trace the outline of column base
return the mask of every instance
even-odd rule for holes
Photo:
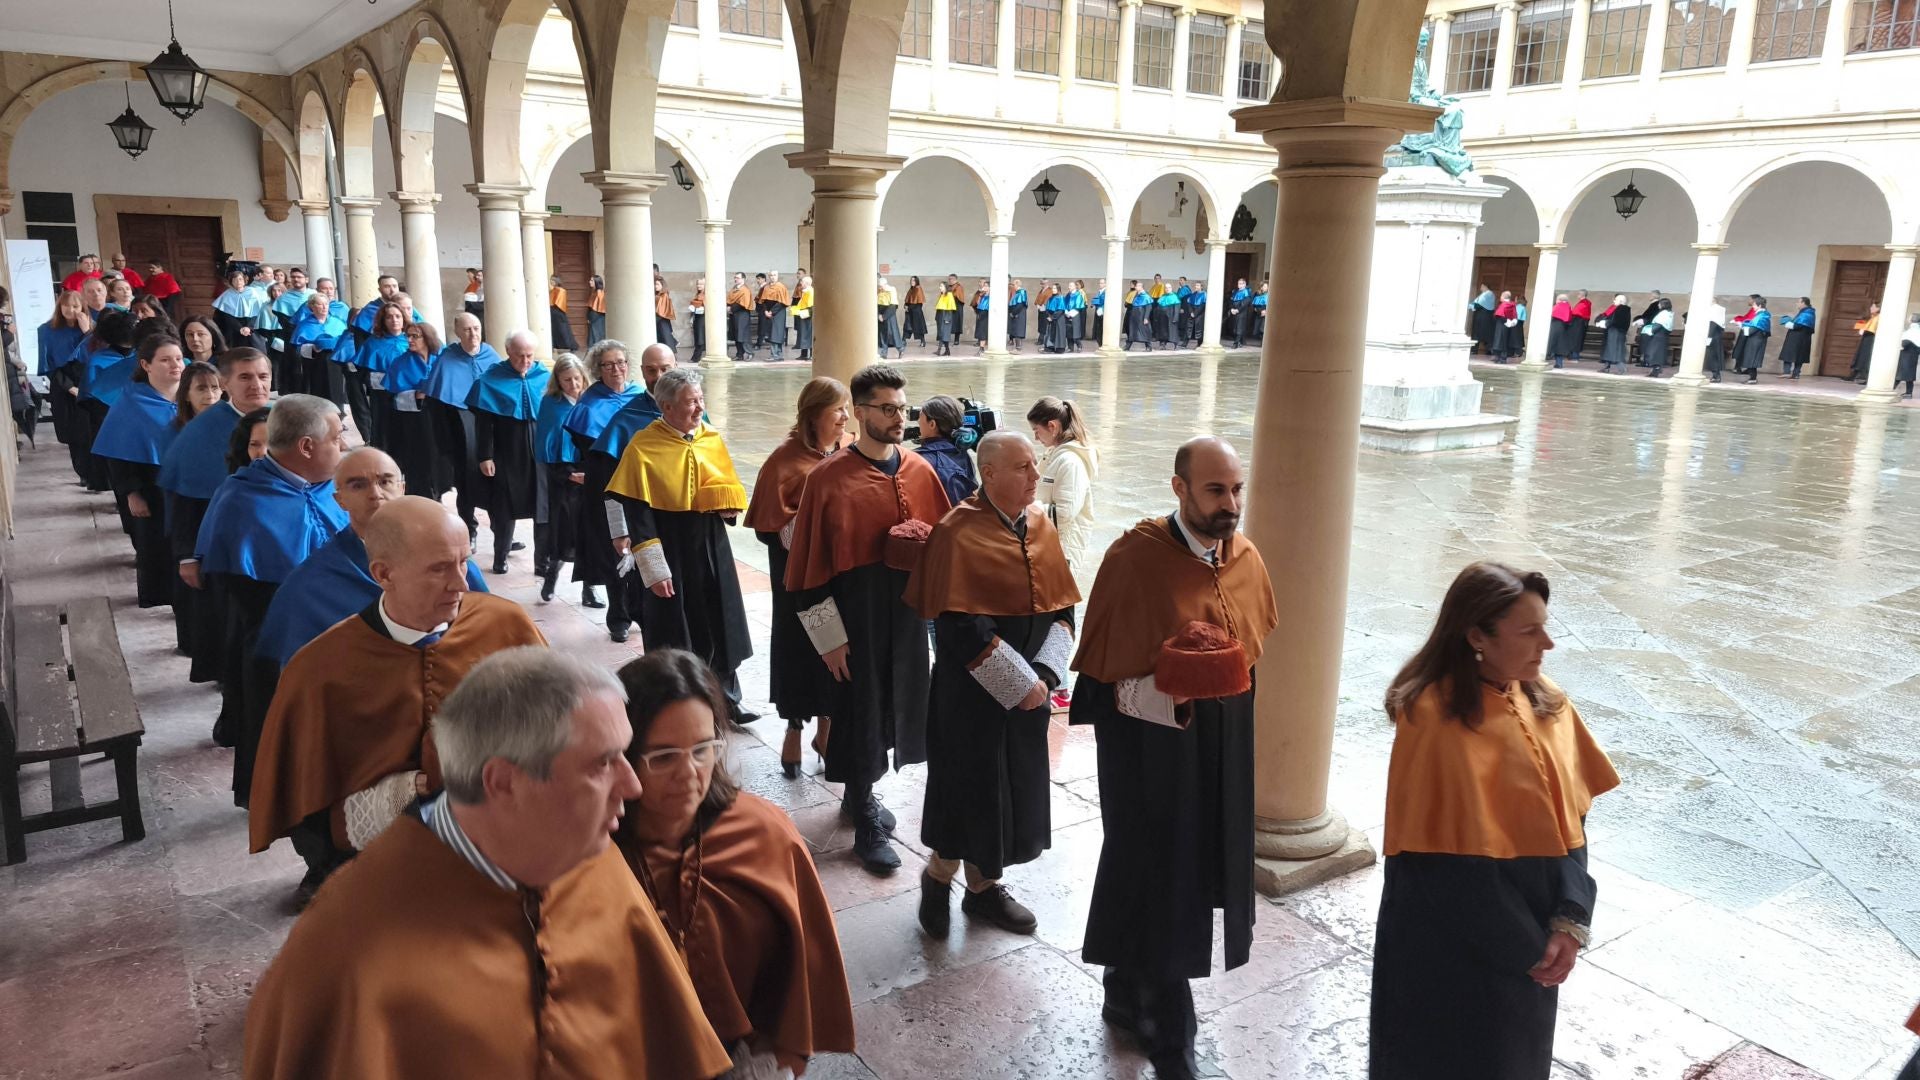
[[[1197,354],[1203,357],[1223,357],[1226,352],[1225,347],[1217,345],[1202,345],[1196,350]]]
[[[1894,388],[1880,389],[1864,388],[1858,392],[1854,400],[1856,404],[1892,404],[1902,399],[1900,391]]]
[[[1254,883],[1261,895],[1276,897],[1292,894],[1372,865],[1378,857],[1364,833],[1351,827],[1339,812],[1330,808],[1314,820],[1292,822],[1256,817]]]
[[[1007,361],[1013,359],[1013,354],[1005,350],[989,350],[982,351],[981,358],[986,360],[1001,361]]]
[[[1519,370],[1532,371],[1545,371],[1550,369],[1550,364],[1545,360],[1529,360],[1523,360],[1518,366]]]
[[[1095,350],[1095,355],[1102,358],[1119,358],[1125,355],[1125,351],[1118,347],[1109,347],[1101,346]]]
[[[1705,385],[1710,381],[1705,374],[1695,374],[1691,375],[1677,374],[1667,381],[1671,386],[1698,387]]]
[[[695,362],[699,363],[703,369],[712,370],[729,369],[735,366],[735,361],[731,356],[725,353],[716,354],[709,352],[700,357],[696,358]]]

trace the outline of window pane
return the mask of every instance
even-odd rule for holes
[[[1115,0],[1081,0],[1077,3],[1076,74],[1079,79],[1111,83],[1117,82],[1120,20]]]
[[[671,20],[672,25],[688,27],[697,27],[697,0],[675,0],[674,8]]]
[[[1197,14],[1192,19],[1190,30],[1189,80],[1187,88],[1189,93],[1213,96],[1221,96],[1224,75],[1227,31],[1226,18],[1217,15]]]
[[[1725,65],[1732,29],[1735,0],[1671,0],[1663,70],[1682,70],[1721,67]]]
[[[1888,51],[1913,48],[1920,44],[1920,0],[1853,0],[1852,21],[1849,30],[1848,53]]]
[[[902,26],[902,36],[898,56],[929,59],[931,55],[932,0],[907,0]]]
[[[1831,0],[1756,0],[1758,7],[1756,11],[1751,61],[1756,63],[1818,56],[1823,51]]]
[[[1170,90],[1175,30],[1175,17],[1173,9],[1165,6],[1148,4],[1141,7],[1137,16],[1136,33],[1136,49],[1134,79],[1136,86]]]
[[[1446,70],[1446,93],[1455,94],[1487,91],[1490,87],[1496,55],[1500,20],[1496,9],[1490,7],[1460,12],[1455,19],[1449,41],[1449,52]]]
[[[1652,6],[1642,0],[1592,0],[1586,52],[1583,65],[1583,77],[1588,79],[1639,74]]]
[[[1562,78],[1573,0],[1529,0],[1521,6],[1518,14],[1512,82],[1514,86],[1529,86],[1559,82]]]
[[[997,31],[999,0],[950,0],[950,58],[952,63],[988,67],[997,66]]]
[[[1238,61],[1238,95],[1241,100],[1254,101],[1266,101],[1270,99],[1274,58],[1264,36],[1264,23],[1256,20],[1248,22],[1244,28]]]
[[[22,210],[26,221],[48,223],[72,223],[76,222],[74,198],[71,193],[27,191],[22,192]]]
[[[780,0],[720,0],[720,29],[725,32],[778,39],[781,35],[783,14]]]
[[[1015,15],[1016,69],[1025,72],[1052,75],[1058,75],[1061,41],[1062,0],[1017,0]]]

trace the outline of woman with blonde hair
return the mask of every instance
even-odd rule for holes
[[[585,476],[577,444],[564,425],[591,381],[584,361],[570,352],[558,354],[535,421],[535,454],[537,470],[534,565],[542,579],[541,600],[550,603],[556,590],[561,564],[576,560],[578,524]]]
[[[1557,993],[1589,939],[1598,886],[1589,873],[1585,819],[1594,798],[1618,785],[1618,776],[1564,692],[1540,672],[1545,653],[1555,646],[1547,628],[1549,587],[1546,576],[1488,561],[1465,566],[1448,589],[1429,637],[1393,680],[1384,704],[1396,727],[1388,774],[1384,844],[1385,877],[1378,918],[1372,985],[1370,1073],[1373,1080],[1417,1080],[1439,1076],[1499,1080],[1546,1080],[1552,1069]]]
[[[830,723],[826,708],[832,699],[832,678],[800,622],[793,595],[784,587],[791,531],[807,477],[813,469],[853,441],[847,430],[852,400],[845,385],[829,377],[815,377],[804,386],[797,400],[795,422],[784,442],[774,450],[760,470],[743,522],[768,548],[773,607],[769,697],[788,724],[781,755],[783,770],[790,779],[798,776],[802,760],[800,737],[806,717],[817,717],[820,724],[812,748],[824,758]]]

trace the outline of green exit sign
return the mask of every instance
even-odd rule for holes
[[[551,204],[547,206],[547,211],[552,214],[560,214],[563,210],[562,206],[557,204]]]

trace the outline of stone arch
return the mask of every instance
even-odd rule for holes
[[[326,99],[317,82],[309,76],[304,87],[295,85],[298,103],[297,154],[294,158],[302,202],[320,202],[328,200],[327,164],[328,148],[332,128],[326,105]]]
[[[1029,185],[1035,183],[1050,170],[1056,168],[1078,172],[1090,182],[1101,202],[1104,235],[1113,235],[1119,229],[1113,183],[1098,167],[1080,156],[1062,155],[1047,159],[1029,170],[1029,175],[1012,191],[1003,193],[1003,205],[1009,208],[1007,217],[1010,225],[1013,214],[1029,190]]]
[[[549,10],[557,7],[569,21],[580,66],[591,99],[596,71],[582,33],[578,12],[571,0],[508,0],[498,15],[485,63],[476,70],[473,82],[463,82],[463,91],[469,96],[469,115],[478,114],[470,124],[476,180],[482,184],[521,185],[528,179],[521,155],[521,119],[528,64],[540,26]]]
[[[906,0],[850,0],[844,3],[825,4],[786,0],[798,56],[804,124],[804,148],[809,151],[836,150],[847,154],[888,154],[892,88]]]
[[[1717,239],[1724,240],[1726,230],[1731,226],[1741,206],[1755,190],[1771,176],[1798,165],[1818,163],[1833,165],[1850,170],[1869,182],[1881,194],[1890,221],[1898,228],[1898,209],[1902,204],[1898,182],[1856,157],[1823,148],[1817,148],[1788,154],[1769,161],[1751,171],[1732,187],[1724,210],[1717,219],[1721,232]]]
[[[392,116],[385,108],[379,84],[369,62],[354,64],[348,72],[345,91],[341,98],[338,148],[343,195],[350,198],[377,198],[373,171],[373,123],[377,112]]]
[[[723,217],[730,217],[733,191],[740,176],[751,162],[769,151],[786,146],[795,151],[804,147],[803,138],[799,133],[784,131],[766,135],[732,153],[733,165],[729,173],[711,176],[714,190],[708,201],[714,212]]]
[[[144,78],[141,65],[118,61],[93,61],[51,73],[24,88],[0,113],[0,190],[8,187],[9,163],[13,142],[29,114],[47,101],[68,90],[100,82],[139,81]],[[298,161],[298,152],[294,132],[286,120],[257,98],[230,83],[213,76],[209,83],[207,97],[233,108],[255,124],[279,145],[289,161]],[[303,187],[308,181],[303,170],[299,178]]]
[[[715,185],[711,181],[712,174],[694,151],[690,140],[676,133],[656,128],[655,137],[657,142],[664,145],[679,158],[692,175],[704,217],[712,217],[718,214],[722,208],[714,204]]]
[[[960,166],[975,182],[979,189],[986,211],[989,228],[993,227],[1000,217],[1000,205],[986,169],[970,155],[963,151],[947,147],[927,147],[914,152],[907,157],[900,168],[883,176],[877,185],[877,193],[882,214],[884,214],[887,197],[893,185],[906,170],[919,162],[938,159],[951,161]]]
[[[1264,0],[1264,32],[1279,69],[1273,100],[1281,103],[1313,100],[1368,99],[1395,102],[1404,101],[1410,84],[1420,26],[1426,15],[1426,0]],[[1383,48],[1381,42],[1402,42],[1404,46]]]
[[[1524,179],[1507,170],[1494,167],[1481,169],[1476,165],[1476,172],[1483,180],[1506,189],[1507,194],[1484,205],[1478,243],[1508,243],[1536,245],[1547,227],[1545,218],[1550,209]],[[1512,226],[1522,209],[1519,203],[1524,203],[1524,215],[1528,227],[1525,236],[1508,239],[1502,226]],[[1518,195],[1517,203],[1510,207],[1505,200]],[[1487,240],[1489,234],[1500,239]]]
[[[1227,221],[1221,217],[1220,201],[1215,194],[1212,185],[1195,171],[1177,163],[1168,163],[1143,176],[1124,201],[1125,210],[1124,219],[1130,221],[1140,199],[1154,183],[1164,178],[1172,178],[1187,181],[1199,197],[1208,216],[1209,230],[1213,238],[1225,240]],[[1116,218],[1116,229],[1120,219]]]
[[[1562,243],[1574,214],[1582,203],[1600,184],[1618,173],[1645,171],[1663,176],[1672,181],[1688,199],[1693,210],[1701,242],[1716,242],[1724,228],[1724,217],[1711,219],[1694,197],[1695,185],[1681,172],[1671,165],[1649,158],[1631,158],[1607,163],[1596,168],[1571,187],[1556,211],[1547,209],[1535,195],[1536,206],[1540,206],[1542,222],[1541,243]],[[1482,175],[1499,175],[1492,171]]]
[[[467,100],[466,85],[451,36],[436,15],[423,10],[415,20],[407,36],[391,96],[397,101],[397,110],[389,114],[389,136],[392,141],[397,190],[406,192],[437,193],[434,159],[435,116],[440,112],[439,94],[442,72],[451,67],[463,108]]]

